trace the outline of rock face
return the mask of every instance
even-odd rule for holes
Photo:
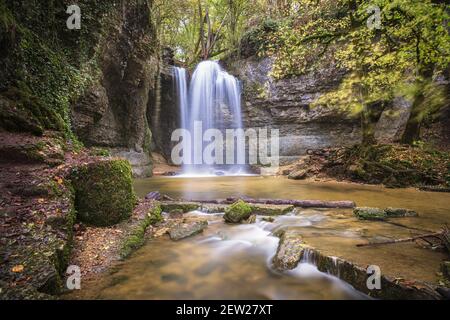
[[[176,129],[180,127],[180,111],[178,107],[176,87],[173,68],[169,63],[173,63],[171,55],[166,52],[166,56],[160,71],[155,90],[148,105],[148,111],[147,116],[150,127],[153,134],[152,145],[152,150],[156,150],[162,154],[166,160],[170,161],[172,147],[178,142],[172,142],[171,139],[172,132]]]
[[[310,104],[323,94],[337,88],[346,73],[332,64],[302,76],[279,80],[275,80],[270,76],[273,60],[269,58],[256,59],[254,56],[243,60],[228,63],[227,68],[237,76],[243,83],[243,93],[244,127],[280,129],[280,163],[285,164],[297,159],[309,149],[317,149],[338,146],[348,146],[359,143],[361,139],[359,119],[344,113],[338,109],[319,106],[312,108]],[[409,105],[404,101],[398,100],[384,111],[377,126],[377,137],[385,142],[397,139],[407,120],[405,114],[409,113]]]
[[[112,153],[131,161],[133,168],[133,174],[137,177],[143,177],[151,175],[151,165],[150,150],[151,134],[148,123],[147,110],[151,95],[155,90],[157,73],[159,64],[157,54],[153,51],[155,35],[150,23],[151,19],[150,10],[146,3],[132,1],[126,6],[114,13],[109,23],[111,28],[106,37],[99,40],[99,66],[101,74],[99,82],[92,85],[72,107],[72,126],[74,131],[87,146],[99,146],[111,148]]]

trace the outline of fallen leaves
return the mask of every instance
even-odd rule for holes
[[[15,265],[11,270],[12,272],[17,273],[22,273],[24,270],[24,266],[22,265]]]

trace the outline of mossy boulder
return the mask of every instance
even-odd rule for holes
[[[387,217],[385,210],[379,208],[367,207],[357,207],[354,209],[354,213],[357,218],[361,220],[385,220]]]
[[[239,223],[243,221],[248,219],[251,215],[253,211],[252,207],[248,204],[242,200],[239,200],[234,203],[225,209],[225,213],[223,217],[226,222],[231,223]]]
[[[97,226],[108,226],[113,225],[129,217],[136,203],[136,197],[132,185],[131,165],[126,160],[112,159],[111,159],[79,166],[72,171],[72,180],[76,195],[75,200],[75,204],[78,214],[78,218],[85,223]]]

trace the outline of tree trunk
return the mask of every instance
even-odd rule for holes
[[[422,120],[422,110],[424,99],[425,98],[422,90],[422,86],[420,86],[419,91],[416,95],[414,99],[413,106],[412,104],[410,115],[407,122],[405,130],[402,136],[401,142],[405,144],[411,144],[415,141],[420,140],[420,131]]]

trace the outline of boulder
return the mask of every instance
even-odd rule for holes
[[[418,215],[418,213],[412,210],[407,209],[403,208],[395,208],[389,207],[385,209],[385,214],[386,212],[387,217],[417,217]]]
[[[358,219],[363,220],[383,220],[387,218],[387,216],[385,210],[379,208],[367,207],[356,207],[353,212]]]
[[[288,179],[299,180],[305,179],[307,176],[308,171],[303,169],[302,169],[300,170],[293,171],[288,175]]]
[[[251,205],[252,211],[252,213],[260,215],[272,216],[285,214],[294,210],[294,205],[283,205],[263,204],[253,204]]]
[[[281,271],[294,269],[301,260],[304,250],[309,247],[305,245],[300,234],[298,232],[291,230],[287,230],[281,234],[280,242],[275,256],[273,259],[273,262],[276,269]]]
[[[72,170],[71,177],[72,182],[75,192],[75,207],[77,211],[78,217],[82,222],[97,226],[108,226],[113,225],[131,216],[132,211],[136,203],[136,197],[132,185],[132,179],[131,166],[127,161],[116,159],[107,160],[80,165]]]
[[[225,209],[225,213],[223,217],[226,222],[229,223],[239,223],[247,219],[251,216],[253,210],[251,206],[242,200],[239,200],[234,203]]]
[[[159,200],[161,199],[161,195],[160,192],[156,191],[151,191],[153,192],[149,192],[145,197],[145,199],[150,200]]]
[[[256,222],[256,215],[252,214],[248,219],[242,221],[242,223],[247,224],[251,224]]]
[[[181,223],[174,226],[170,229],[168,231],[169,235],[172,240],[176,241],[195,235],[200,233],[208,226],[208,222],[205,220],[200,220],[202,221],[197,221],[185,223]]]

